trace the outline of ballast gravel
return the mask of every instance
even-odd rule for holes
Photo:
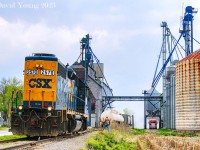
[[[89,133],[77,136],[72,138],[68,138],[57,141],[53,141],[50,143],[46,143],[41,145],[35,146],[30,149],[35,150],[78,150],[82,148],[86,148],[86,141],[93,135],[97,133],[98,132],[93,132]]]

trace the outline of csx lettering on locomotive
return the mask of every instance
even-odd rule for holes
[[[29,80],[29,87],[32,88],[50,88],[52,87],[48,84],[53,80],[51,79],[47,79],[37,78],[33,78]]]

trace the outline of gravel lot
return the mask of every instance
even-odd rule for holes
[[[98,132],[91,132],[93,133],[89,133],[75,137],[74,138],[64,139],[60,141],[54,141],[51,143],[47,143],[37,146],[30,148],[33,150],[79,150],[81,148],[86,148],[86,142],[91,136],[92,135]]]

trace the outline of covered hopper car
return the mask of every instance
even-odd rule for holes
[[[105,119],[107,117],[111,119],[111,121],[116,121],[114,122],[122,123],[122,122],[128,125],[133,126],[133,117],[129,115],[125,114],[121,114],[117,111],[113,109],[108,109],[104,111],[101,115],[101,121],[103,122]]]
[[[12,104],[11,123],[11,132],[14,134],[23,134],[29,136],[56,136],[65,133],[82,131],[87,129],[87,115],[84,114],[84,108],[80,108],[85,105],[79,105],[80,103],[84,103],[83,97],[85,89],[84,90],[85,85],[76,75],[72,69],[68,66],[63,65],[54,54],[35,53],[33,56],[29,56],[25,57],[24,76],[24,90],[19,92],[19,91],[14,93]],[[20,94],[23,99],[22,101],[19,100]]]

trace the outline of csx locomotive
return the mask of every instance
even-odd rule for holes
[[[78,78],[72,69],[68,66],[63,65],[54,54],[35,53],[31,56],[25,57],[24,78],[24,89],[22,93],[23,95],[23,101],[20,103],[16,97],[12,103],[11,126],[11,132],[14,134],[23,134],[29,136],[56,136],[65,133],[82,131],[87,129],[87,116],[84,112],[84,101],[83,97],[85,89],[84,82]]]

